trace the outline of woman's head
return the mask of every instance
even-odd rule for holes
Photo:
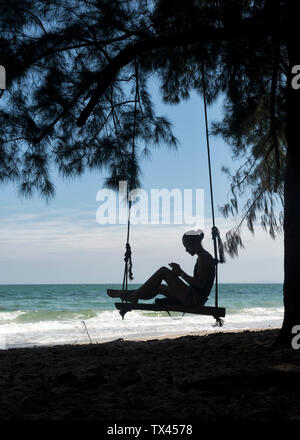
[[[186,252],[187,252],[191,255],[195,255],[202,247],[202,241],[204,236],[204,232],[200,229],[195,231],[193,230],[185,232],[182,238],[182,241],[185,248],[186,248]]]

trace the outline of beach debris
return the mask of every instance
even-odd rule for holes
[[[85,321],[82,321],[83,324],[85,329],[90,342],[92,345],[92,341],[89,334],[87,327],[85,323]]]
[[[124,339],[123,338],[119,338],[117,339],[109,342],[112,343],[120,343],[124,342]]]

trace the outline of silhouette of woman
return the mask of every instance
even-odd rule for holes
[[[202,243],[204,235],[202,230],[196,231],[189,231],[184,234],[182,238],[183,245],[188,253],[193,256],[198,256],[194,269],[193,277],[187,274],[181,269],[179,264],[173,262],[168,265],[172,268],[170,269],[164,266],[159,269],[138,289],[129,291],[108,289],[107,294],[111,297],[118,297],[123,300],[135,303],[140,299],[145,300],[149,300],[159,294],[165,295],[169,301],[176,301],[184,305],[195,305],[202,306],[207,300],[213,285],[215,276],[215,263],[212,255],[203,248]],[[162,284],[163,280],[166,284]]]

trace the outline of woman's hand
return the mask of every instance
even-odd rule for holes
[[[182,270],[179,264],[172,262],[168,264],[170,265],[169,266],[173,269],[171,270],[176,274],[174,275],[180,276],[182,272]]]

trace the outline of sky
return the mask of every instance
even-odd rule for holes
[[[79,179],[67,181],[55,176],[56,196],[49,204],[37,196],[29,200],[18,197],[16,189],[11,185],[0,187],[0,284],[47,283],[121,283],[124,267],[123,262],[126,238],[126,224],[105,225],[97,223],[96,214],[101,202],[96,200],[97,194],[103,187],[104,175],[89,172]],[[143,188],[150,198],[151,189],[191,189],[193,196],[198,188],[204,196],[204,211],[197,225],[177,224],[136,224],[131,227],[131,239],[134,279],[133,283],[141,283],[158,268],[172,261],[179,263],[186,272],[192,274],[195,259],[186,253],[181,241],[182,234],[187,230],[200,226],[205,232],[203,246],[212,253],[210,198],[204,124],[203,101],[197,94],[192,94],[189,100],[173,106],[162,104],[158,84],[152,80],[151,93],[157,114],[167,116],[172,123],[174,132],[179,141],[177,152],[164,146],[153,147],[151,160],[142,159]],[[254,237],[244,226],[243,239],[246,248],[241,250],[238,258],[233,259],[228,256],[225,264],[220,265],[219,279],[221,283],[283,283],[283,237],[279,236],[274,241],[257,224]],[[223,165],[235,169],[240,163],[232,158],[230,147],[220,137],[210,137],[216,217],[216,223],[223,238],[228,230],[237,223],[232,219],[223,219],[217,208],[226,201],[229,188],[228,178],[220,171]],[[220,119],[222,112],[222,97],[209,110],[209,122]]]

